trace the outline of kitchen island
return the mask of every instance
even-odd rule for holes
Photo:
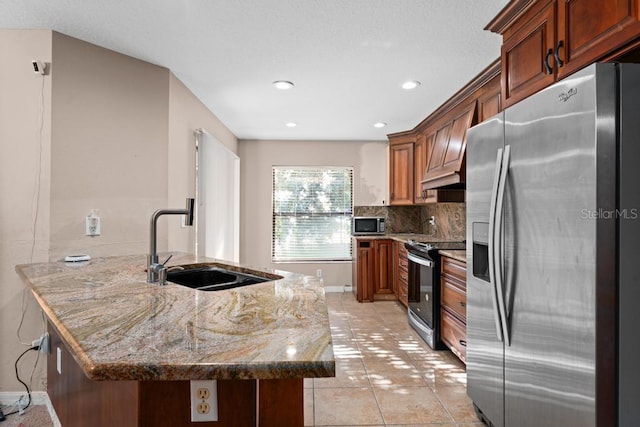
[[[165,286],[146,283],[145,255],[100,258],[83,263],[57,262],[16,266],[16,270],[29,287],[48,319],[51,338],[51,352],[48,357],[48,392],[63,425],[176,426],[191,425],[190,416],[189,380],[217,380],[219,421],[193,424],[202,426],[245,425],[303,425],[303,378],[335,376],[335,365],[328,316],[322,283],[314,277],[278,271],[249,271],[274,280],[233,289],[205,292],[170,283]],[[168,266],[207,263],[242,272],[247,270],[243,266],[195,257],[187,254],[175,254]]]

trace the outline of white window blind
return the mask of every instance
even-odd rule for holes
[[[273,167],[273,209],[272,232],[272,262],[336,261],[351,260],[351,220],[353,213],[353,168],[347,167]]]

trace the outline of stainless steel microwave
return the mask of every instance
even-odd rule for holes
[[[352,226],[352,235],[381,235],[386,233],[385,225],[385,217],[353,217]]]

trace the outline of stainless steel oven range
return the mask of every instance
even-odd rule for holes
[[[440,338],[440,292],[439,285],[440,257],[437,250],[451,250],[466,249],[465,242],[442,242],[424,243],[410,240],[405,244],[408,254],[408,323],[413,327],[429,346],[435,350],[446,349]]]

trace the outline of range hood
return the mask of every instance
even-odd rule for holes
[[[428,144],[430,148],[429,162],[426,168],[421,182],[423,191],[441,188],[464,188],[465,178],[465,166],[466,134],[468,129],[477,123],[477,101],[456,107],[454,114],[448,114],[449,119],[434,126],[434,131],[427,136]]]

